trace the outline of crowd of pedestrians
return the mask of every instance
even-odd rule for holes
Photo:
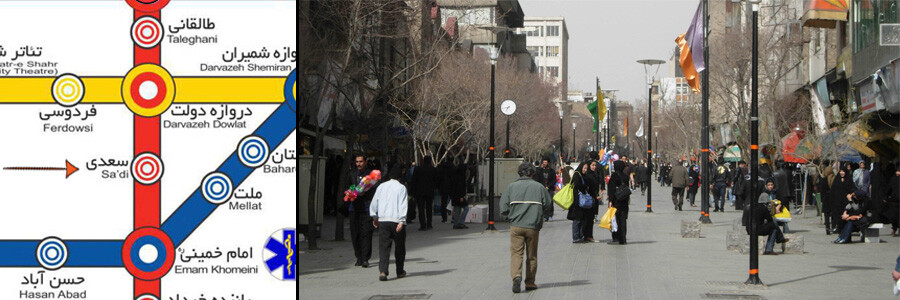
[[[674,163],[663,162],[655,166],[623,157],[610,162],[590,159],[580,163],[575,169],[561,163],[554,165],[550,159],[543,159],[537,166],[527,162],[518,167],[519,179],[508,185],[502,194],[499,205],[501,218],[510,222],[510,243],[512,291],[518,293],[524,280],[525,291],[537,289],[535,284],[539,233],[544,222],[553,220],[552,198],[561,185],[572,183],[572,203],[565,216],[572,222],[572,243],[596,243],[594,228],[605,200],[606,208],[615,208],[615,225],[611,235],[612,245],[626,245],[630,196],[632,191],[640,190],[643,196],[652,178],[656,178],[660,185],[672,187],[671,196],[675,211],[681,211],[686,201],[694,208],[702,182],[700,167],[685,160]],[[774,170],[767,164],[760,164],[757,191],[752,190],[750,171],[746,162],[740,160],[734,167],[729,163],[711,161],[709,186],[712,198],[699,200],[708,201],[714,212],[723,212],[728,202],[737,210],[744,210],[743,223],[750,234],[754,224],[758,235],[768,236],[763,255],[775,255],[774,244],[787,242],[788,221],[776,218],[776,214],[790,210],[792,205],[800,209],[802,194],[796,192],[797,185],[808,184],[810,204],[819,204],[827,235],[838,234],[835,244],[851,243],[852,232],[862,232],[874,222],[890,224],[892,236],[900,236],[900,169],[894,164],[880,164],[825,162],[819,165],[809,164],[809,177],[797,184],[793,166],[780,161],[776,162]],[[388,171],[371,189],[359,193],[355,200],[330,208],[348,218],[356,265],[367,269],[372,253],[373,234],[378,236],[379,280],[388,280],[390,255],[393,248],[396,278],[405,278],[406,228],[418,218],[418,231],[433,230],[432,218],[438,214],[443,222],[452,222],[454,229],[464,229],[470,203],[467,194],[473,192],[474,178],[473,166],[462,159],[448,159],[433,168],[431,157],[422,157],[418,165],[393,163],[383,170],[380,163],[370,161],[363,155],[351,156],[352,168],[344,173],[344,190],[358,183],[375,169]],[[440,204],[434,205],[436,196]]]

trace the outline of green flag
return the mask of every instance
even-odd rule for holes
[[[602,92],[598,90],[598,100],[590,103],[587,106],[587,108],[591,113],[594,119],[593,132],[595,132],[598,130],[599,122],[601,122],[605,116],[606,110],[605,104],[603,101],[603,97]]]

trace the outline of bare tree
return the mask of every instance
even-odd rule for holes
[[[433,71],[449,47],[442,47],[445,33],[436,29],[428,14],[433,1],[423,0],[410,1],[390,0],[348,0],[344,1],[317,1],[305,2],[300,17],[303,40],[298,85],[301,100],[300,125],[310,125],[315,131],[314,162],[321,154],[322,140],[327,130],[339,130],[346,134],[350,150],[385,149],[393,119],[389,118],[388,103],[408,96],[410,90],[416,86],[419,79]],[[335,240],[342,240],[343,234],[342,217],[338,215]],[[317,164],[313,164],[311,182],[316,182]],[[310,248],[315,249],[315,239],[310,236]],[[315,199],[315,192],[312,188],[308,199]],[[340,169],[348,170],[349,158]],[[310,213],[314,212],[314,201],[310,200]],[[340,199],[327,199],[334,202]]]
[[[751,48],[750,28],[728,28],[722,32],[714,32],[710,40],[710,55],[712,62],[710,68],[710,123],[732,123],[738,130],[736,141],[746,156],[750,145],[749,126],[751,92],[751,54],[746,50]],[[784,80],[801,65],[800,57],[802,48],[789,41],[785,26],[792,17],[786,6],[774,6],[760,14],[761,24],[773,24],[769,26],[761,25],[758,31],[759,59],[759,90],[758,95],[760,115],[764,121],[760,128],[761,141],[779,140],[784,133],[782,124],[775,125],[784,120],[777,117],[788,114],[798,116],[804,111],[794,111],[790,109],[801,109],[803,105],[785,106],[782,100],[791,95],[780,95],[779,91],[784,89]],[[802,115],[809,119],[809,113]]]
[[[434,73],[424,78],[428,83],[417,90],[417,95],[403,101],[394,102],[395,110],[411,130],[416,143],[417,151],[431,156],[438,163],[467,151],[473,151],[482,158],[488,146],[488,100],[490,96],[490,66],[486,53],[476,51],[473,56],[463,52],[453,53],[447,56]],[[510,121],[511,131],[515,133],[510,140],[512,149],[518,149],[520,154],[537,157],[542,149],[548,146],[539,141],[546,141],[547,135],[546,124],[535,124],[535,120],[543,118],[551,111],[555,114],[555,107],[548,101],[557,90],[540,79],[539,75],[517,70],[513,57],[503,57],[497,62],[496,79],[496,106],[504,99],[512,99],[517,102],[517,111]],[[505,126],[496,126],[495,137],[505,137]],[[495,124],[504,124],[506,117],[497,110]]]

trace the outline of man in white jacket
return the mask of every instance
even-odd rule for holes
[[[406,251],[405,246],[406,231],[407,201],[408,196],[406,187],[397,180],[403,174],[398,166],[394,166],[388,173],[387,181],[380,184],[377,188],[370,206],[370,215],[373,219],[373,224],[379,235],[379,274],[379,281],[387,281],[390,256],[392,242],[397,244],[394,253],[396,264],[397,277],[401,278],[406,276],[404,265]]]

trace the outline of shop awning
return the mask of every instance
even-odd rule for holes
[[[834,29],[837,21],[847,21],[848,9],[847,0],[804,0],[804,11],[801,19],[805,27],[827,28]]]
[[[824,137],[822,143],[822,151],[821,151],[823,158],[856,163],[862,161],[862,157],[860,156],[859,152],[846,144],[841,142],[842,138],[842,133],[838,131],[834,131]]]
[[[740,161],[742,157],[741,154],[741,149],[738,145],[734,145],[732,146],[728,146],[725,150],[723,156],[725,161],[728,162],[736,162]]]
[[[878,154],[866,145],[869,140],[870,133],[862,127],[859,120],[848,125],[844,131],[843,138],[843,143],[848,145],[862,154],[870,157],[874,157]]]

